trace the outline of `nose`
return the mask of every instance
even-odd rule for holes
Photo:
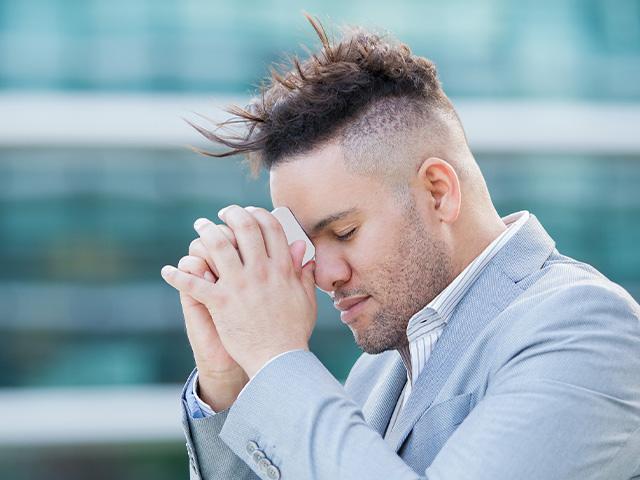
[[[351,270],[346,260],[342,257],[334,252],[322,249],[316,247],[315,264],[315,282],[320,289],[326,292],[332,292],[339,288],[350,280],[351,274]]]

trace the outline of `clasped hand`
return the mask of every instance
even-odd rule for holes
[[[204,250],[201,255],[214,274],[210,280],[169,265],[163,267],[161,274],[165,281],[179,291],[182,297],[188,296],[205,306],[210,314],[221,342],[228,353],[242,368],[250,378],[269,360],[280,353],[299,348],[306,349],[317,317],[314,276],[315,262],[310,262],[302,268],[305,245],[303,241],[298,241],[289,246],[281,225],[269,211],[260,208],[232,205],[220,211],[218,216],[226,225],[217,225],[206,219],[198,219],[194,225]]]

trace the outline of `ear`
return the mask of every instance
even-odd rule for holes
[[[442,159],[435,157],[430,157],[422,162],[419,167],[417,174],[417,180],[423,191],[428,197],[428,203],[433,209],[435,216],[445,223],[453,223],[459,216],[461,205],[461,192],[459,179],[454,169],[449,163]]]

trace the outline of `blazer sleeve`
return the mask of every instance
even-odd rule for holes
[[[186,440],[186,446],[189,458],[190,480],[254,480],[258,478],[243,460],[242,460],[219,438],[219,434],[226,420],[229,410],[225,410],[211,416],[199,415],[195,419],[192,413],[193,407],[188,406],[189,394],[196,370],[194,370],[187,381],[183,390],[181,400],[182,424]]]
[[[295,351],[276,359],[256,375],[230,409],[219,438],[260,477],[266,480],[333,479],[373,479],[416,480],[421,478],[392,450],[379,434],[366,423],[360,409],[348,395],[343,387],[310,351]],[[261,472],[258,465],[247,451],[247,447],[253,441],[278,470],[274,477]]]

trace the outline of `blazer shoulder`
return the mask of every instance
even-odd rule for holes
[[[638,388],[637,380],[633,380],[640,368],[640,358],[637,354],[640,349],[640,307],[627,291],[588,265],[577,262],[553,262],[541,269],[541,274],[497,317],[496,328],[501,332],[493,336],[493,374],[510,372],[514,377],[551,379],[629,399],[634,395],[627,387]]]
[[[628,320],[631,327],[639,327],[640,306],[628,292],[620,285],[612,281],[592,266],[565,256],[557,255],[550,258],[537,273],[522,281],[520,286],[524,291],[512,305],[517,307],[526,302],[533,311],[551,310],[555,313],[549,317],[560,321],[573,319],[579,312],[587,314],[592,318],[598,317],[594,313],[607,309],[619,318]]]

